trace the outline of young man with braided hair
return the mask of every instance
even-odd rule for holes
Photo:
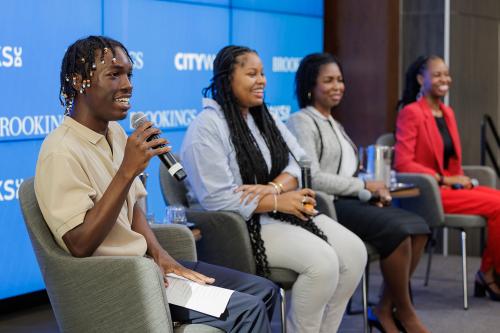
[[[168,142],[162,138],[146,141],[150,136],[161,132],[148,122],[136,129],[128,138],[123,130],[116,122],[125,118],[130,107],[129,101],[132,95],[132,61],[126,48],[120,43],[112,39],[100,36],[90,36],[75,42],[69,47],[64,57],[60,74],[62,103],[66,109],[64,122],[44,140],[38,159],[35,180],[35,192],[44,217],[57,242],[64,250],[77,257],[116,255],[141,256],[149,254],[164,274],[173,273],[199,283],[205,283],[236,290],[229,301],[226,312],[219,318],[171,305],[172,320],[184,323],[196,323],[210,325],[228,332],[270,332],[269,318],[277,299],[277,288],[271,282],[261,278],[200,262],[177,262],[161,247],[147,223],[143,212],[136,202],[147,193],[137,177],[146,167],[152,157],[170,151],[169,147],[158,147]]]

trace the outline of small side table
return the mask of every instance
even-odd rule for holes
[[[390,193],[393,199],[401,199],[405,198],[416,197],[420,195],[420,189],[416,187],[415,187],[407,189],[399,190]]]

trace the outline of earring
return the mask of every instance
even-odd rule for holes
[[[311,96],[312,96],[311,92],[308,92],[307,95],[308,100],[311,100]]]
[[[422,86],[421,89],[419,91],[416,96],[416,100],[417,100],[421,99],[424,95],[423,91],[422,90]]]
[[[65,95],[66,104],[65,111],[64,115],[69,115],[71,110],[73,106],[73,98],[67,98]]]

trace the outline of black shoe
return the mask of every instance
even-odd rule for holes
[[[381,333],[385,333],[385,330],[382,325],[373,311],[371,307],[367,309],[368,315],[368,324],[370,329],[370,333],[372,332],[373,327],[377,328]]]
[[[496,284],[500,286],[500,274],[495,271],[497,270],[493,270],[494,280],[496,283]]]
[[[395,324],[399,331],[403,333],[407,333],[407,332],[401,321],[397,318],[396,313],[396,311],[393,311],[393,320]]]
[[[500,295],[499,293],[495,293],[490,287],[490,285],[495,284],[497,283],[495,281],[487,282],[485,280],[483,272],[479,271],[476,274],[474,293],[475,298],[476,297],[482,297],[486,296],[487,293],[491,300],[496,301],[500,301]]]

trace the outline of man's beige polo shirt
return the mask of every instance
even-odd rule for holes
[[[65,117],[63,123],[44,140],[38,158],[35,179],[35,193],[43,215],[51,231],[59,245],[64,249],[69,252],[62,238],[65,233],[82,223],[86,213],[103,195],[122,162],[127,135],[117,122],[109,122],[107,135],[112,147],[112,151],[104,136],[86,127],[69,117]],[[94,256],[123,255],[127,256],[134,255],[143,256],[148,248],[144,237],[131,229],[134,205],[138,199],[146,195],[146,191],[139,179],[135,179],[115,224],[106,238],[93,254]]]

